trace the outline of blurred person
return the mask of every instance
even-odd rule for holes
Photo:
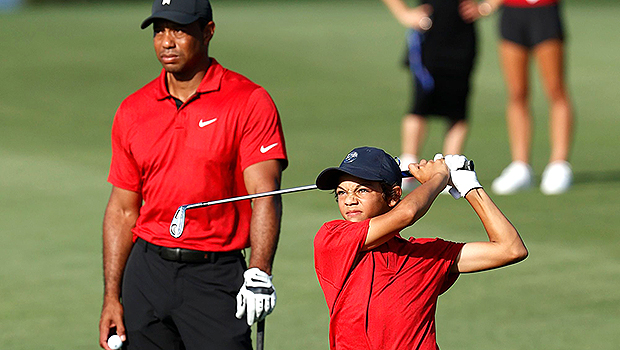
[[[531,56],[536,61],[549,105],[550,156],[542,176],[540,188],[543,193],[549,195],[562,194],[569,190],[573,179],[572,168],[568,161],[572,143],[574,122],[572,105],[567,89],[565,79],[564,45],[565,37],[559,0],[490,0],[479,3],[479,7],[486,16],[502,5],[500,28],[501,40],[499,50],[508,96],[506,115],[512,161],[492,183],[492,190],[498,194],[511,194],[530,188],[533,184],[533,172],[530,163],[532,136],[532,119],[529,103],[529,66]]]
[[[427,117],[431,115],[444,117],[448,123],[443,144],[443,154],[461,154],[468,132],[468,101],[471,77],[475,61],[477,36],[473,22],[481,16],[466,16],[458,9],[464,3],[473,4],[473,0],[422,0],[421,5],[415,8],[409,8],[403,0],[382,0],[401,24],[408,29],[408,53],[406,61],[412,72],[412,102],[409,112],[402,118],[401,133],[401,166],[404,171],[408,164],[417,162],[427,134]],[[403,183],[403,190],[408,191],[414,188],[418,182],[413,178],[404,178]],[[424,16],[432,16],[432,25],[425,25]]]
[[[516,229],[493,202],[479,183],[475,171],[463,169],[467,159],[459,155],[451,155],[408,165],[408,169],[421,184],[401,200],[401,171],[395,159],[379,148],[361,147],[351,151],[337,168],[327,168],[315,179],[318,189],[333,191],[343,220],[333,220],[322,225],[314,239],[315,270],[330,312],[329,340],[330,350],[349,349],[378,349],[389,350],[412,349],[437,350],[435,318],[438,297],[452,286],[460,274],[489,270],[512,264],[525,259],[528,252]],[[400,231],[414,224],[423,217],[439,194],[448,184],[452,185],[469,203],[482,223],[489,241],[463,243],[447,241],[439,238],[401,238]],[[447,212],[444,220],[451,220]]]
[[[251,349],[250,325],[265,318],[275,307],[276,297],[271,271],[280,229],[281,201],[278,195],[205,208],[188,213],[184,233],[179,237],[169,234],[169,225],[179,205],[279,189],[282,171],[288,164],[279,114],[271,98],[265,90],[243,76],[225,68],[207,52],[215,30],[209,0],[154,0],[152,15],[142,22],[142,30],[152,24],[155,53],[163,68],[158,77],[125,99],[117,110],[112,128],[112,159],[108,180],[113,186],[104,217],[103,239],[104,295],[99,328],[101,348],[109,350],[106,340],[112,330],[125,342],[124,349],[218,349],[222,350]],[[251,246],[248,270],[243,251]]]

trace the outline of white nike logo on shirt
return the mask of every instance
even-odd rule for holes
[[[213,123],[217,120],[217,118],[213,118],[213,119],[205,121],[202,120],[202,118],[199,122],[199,126],[200,128],[204,127]]]
[[[265,153],[267,152],[278,145],[278,143],[274,143],[266,147],[262,146],[261,145],[260,151],[261,153]]]

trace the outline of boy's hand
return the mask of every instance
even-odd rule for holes
[[[446,184],[450,177],[450,171],[445,162],[444,159],[433,160],[427,161],[423,159],[418,163],[413,163],[409,165],[409,170],[414,177],[422,184],[428,181],[435,176],[439,176],[443,177]]]
[[[467,157],[460,155],[446,155],[444,159],[446,164],[450,171],[451,180],[450,180],[455,189],[457,190],[461,197],[465,197],[466,194],[473,189],[482,187],[478,181],[475,171],[466,169],[464,168],[467,161]],[[457,199],[457,197],[451,190],[451,194]]]

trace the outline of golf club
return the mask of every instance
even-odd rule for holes
[[[316,184],[309,185],[296,187],[272,191],[258,193],[224,199],[210,201],[184,205],[181,206],[177,209],[171,222],[169,231],[172,237],[177,238],[181,237],[184,229],[186,211],[192,209],[202,208],[214,205],[227,203],[269,196],[291,193],[317,189]],[[470,170],[474,170],[474,161],[468,160],[464,166],[464,169]],[[412,177],[412,174],[408,171],[402,171],[402,177]]]
[[[202,208],[214,205],[227,203],[269,196],[317,189],[316,184],[304,186],[265,192],[223,199],[180,206],[176,211],[170,226],[170,234],[175,238],[179,238],[183,232],[185,220],[185,212],[190,209]]]
[[[257,327],[257,336],[256,340],[257,344],[256,346],[256,350],[263,350],[264,346],[264,340],[265,324],[265,320],[263,319],[263,320],[258,322]]]

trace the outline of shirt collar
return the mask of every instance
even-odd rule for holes
[[[215,58],[210,58],[211,63],[196,92],[200,94],[219,90],[221,85],[221,81],[223,77],[225,70],[217,61]],[[166,72],[163,68],[158,78],[158,86],[156,94],[157,100],[163,100],[167,98],[173,98],[168,91],[166,84]]]

